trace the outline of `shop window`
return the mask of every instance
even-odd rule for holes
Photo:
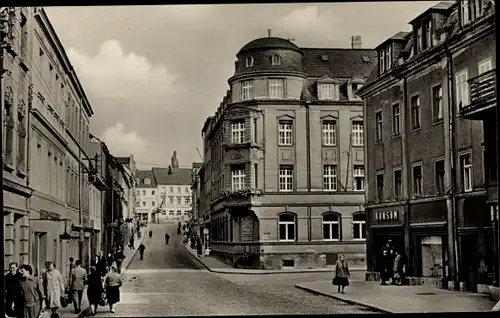
[[[323,215],[323,240],[331,241],[335,241],[340,240],[340,221],[341,219],[339,214],[330,212]]]
[[[353,215],[353,239],[358,240],[365,240],[366,238],[366,218],[365,213],[357,213]]]
[[[287,213],[279,216],[279,240],[282,241],[295,241],[296,239],[295,233],[296,231],[296,218],[295,214]]]
[[[443,273],[443,260],[442,237],[440,236],[430,236],[426,237],[422,237],[420,240],[421,252],[421,260],[422,262],[421,267],[422,277],[442,277]]]

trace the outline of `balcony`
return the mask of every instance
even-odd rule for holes
[[[462,108],[461,113],[465,118],[475,120],[481,120],[489,116],[494,116],[494,112],[496,105],[496,69],[493,69],[469,80],[470,104]]]

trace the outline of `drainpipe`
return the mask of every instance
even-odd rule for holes
[[[444,129],[448,129],[448,138],[450,161],[449,159],[450,171],[449,185],[451,193],[447,199],[448,217],[448,229],[449,239],[452,244],[448,244],[452,249],[452,256],[451,260],[453,264],[453,268],[454,290],[460,290],[459,267],[459,254],[457,240],[458,240],[457,229],[456,196],[456,143],[455,120],[456,116],[455,91],[453,88],[453,57],[447,46],[445,49],[447,60],[447,80],[446,82],[448,86],[448,110],[449,126]]]
[[[405,251],[404,252],[406,256],[406,264],[408,267],[409,274],[416,275],[416,271],[413,267],[415,261],[410,258],[411,250],[410,223],[410,216],[411,208],[409,198],[410,200],[410,180],[408,170],[408,163],[409,153],[408,153],[406,120],[407,116],[406,114],[408,107],[408,89],[407,76],[404,74],[402,81],[402,94],[400,104],[401,102],[402,107],[400,107],[401,116],[402,120],[400,121],[401,125],[401,142],[402,160],[401,175],[403,181],[401,187],[401,197],[405,199],[403,204],[407,206],[406,213],[403,212],[404,240]]]
[[[305,101],[306,115],[306,150],[307,154],[306,156],[307,176],[307,191],[310,192],[311,190],[311,158],[310,135],[310,101]],[[311,208],[309,205],[307,208],[307,215],[308,241],[311,241],[312,237],[312,230],[311,226],[312,222],[311,215]]]

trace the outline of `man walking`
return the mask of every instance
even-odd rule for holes
[[[140,255],[140,260],[143,260],[144,252],[145,248],[146,250],[145,246],[141,243],[139,247],[138,247]]]
[[[14,306],[14,300],[17,290],[19,287],[21,275],[18,272],[18,263],[12,261],[9,265],[9,273],[5,277],[5,305],[6,315],[10,317],[16,317]]]
[[[121,274],[121,269],[123,261],[125,258],[125,256],[121,248],[119,247],[117,251],[114,256],[118,271],[118,274]]]
[[[168,245],[170,237],[170,236],[167,232],[165,235],[165,239],[166,245]]]
[[[77,259],[75,263],[76,267],[71,271],[71,289],[73,293],[73,302],[75,313],[78,314],[81,310],[81,303],[83,295],[84,288],[87,282],[87,274],[85,269],[81,267],[82,261]]]

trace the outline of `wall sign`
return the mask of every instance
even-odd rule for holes
[[[375,219],[380,222],[389,221],[398,221],[399,219],[399,211],[397,210],[391,210],[387,211],[377,212],[375,214]]]

